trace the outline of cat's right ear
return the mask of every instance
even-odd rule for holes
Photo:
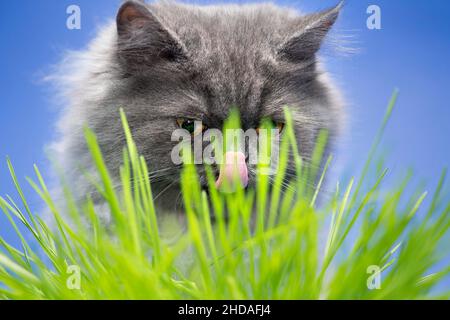
[[[121,6],[116,19],[118,36],[118,45],[119,55],[126,61],[141,64],[153,64],[162,61],[174,61],[186,58],[184,47],[174,34],[160,22],[158,18],[153,14],[145,4],[134,1],[128,1]]]

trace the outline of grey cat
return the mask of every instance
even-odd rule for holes
[[[301,15],[294,10],[266,4],[201,6],[162,1],[149,4],[133,1],[122,4],[115,21],[104,28],[86,50],[69,54],[55,78],[66,104],[59,124],[60,138],[54,146],[59,162],[77,187],[76,193],[81,196],[94,191],[80,173],[79,168],[91,168],[91,161],[83,135],[83,126],[88,125],[96,133],[110,171],[117,180],[125,142],[118,109],[123,108],[128,118],[133,135],[140,152],[148,162],[156,203],[160,211],[181,211],[179,178],[180,168],[171,162],[171,151],[176,143],[171,141],[171,133],[186,121],[200,120],[209,128],[221,128],[232,106],[236,106],[240,111],[243,129],[256,128],[263,117],[269,117],[276,123],[284,123],[283,106],[289,106],[294,117],[295,127],[302,156],[307,162],[311,155],[317,135],[321,129],[328,129],[332,141],[338,134],[343,118],[343,106],[340,95],[317,59],[317,55],[326,35],[338,17],[342,4],[320,13]],[[248,186],[254,184],[253,171],[249,168]],[[199,167],[201,179],[205,181],[203,169]]]

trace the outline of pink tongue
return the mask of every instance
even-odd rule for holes
[[[240,181],[240,186],[244,188],[248,186],[248,171],[245,159],[245,155],[241,152],[226,152],[224,162],[221,167],[219,176],[216,182],[216,188],[222,188],[227,180],[226,185],[231,188],[231,191],[235,190],[236,186],[236,180]]]

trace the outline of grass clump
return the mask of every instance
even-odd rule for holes
[[[450,226],[450,199],[443,197],[444,172],[437,188],[432,194],[417,192],[410,194],[405,191],[410,184],[408,179],[386,192],[382,189],[386,171],[373,162],[382,131],[376,140],[367,164],[359,177],[340,187],[318,208],[316,204],[330,160],[325,161],[323,173],[318,176],[318,188],[311,192],[305,181],[317,173],[303,165],[296,145],[290,117],[286,111],[287,125],[281,147],[279,169],[275,176],[258,175],[256,189],[223,195],[215,189],[212,173],[208,170],[210,200],[200,187],[194,165],[185,165],[181,179],[187,226],[186,231],[167,237],[155,210],[149,174],[145,161],[138,153],[124,115],[122,119],[127,140],[127,146],[120,172],[122,187],[120,191],[114,188],[94,134],[86,129],[86,139],[101,182],[97,187],[108,206],[114,223],[106,228],[100,221],[93,202],[89,199],[81,206],[74,201],[70,192],[65,190],[67,213],[60,212],[40,173],[36,167],[37,182],[29,181],[53,214],[56,227],[51,229],[39,215],[33,214],[10,163],[9,168],[21,200],[20,206],[11,197],[0,198],[0,207],[20,239],[21,247],[16,249],[0,237],[0,298],[7,299],[404,299],[449,298],[449,290],[434,290],[441,285],[450,271],[445,259],[449,248],[442,245]],[[289,153],[295,158],[297,178],[286,185],[285,177]],[[309,168],[317,168],[322,161],[319,147]],[[387,121],[395,101],[395,95],[387,112]],[[426,209],[423,202],[428,198],[430,203]],[[25,225],[25,232],[17,224]]]

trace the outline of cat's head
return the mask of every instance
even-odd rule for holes
[[[164,2],[147,5],[132,1],[124,4],[117,14],[117,39],[115,56],[120,80],[111,93],[114,101],[118,101],[125,110],[135,139],[140,151],[147,159],[154,182],[164,188],[177,190],[180,167],[172,162],[172,150],[179,143],[171,139],[173,132],[181,128],[189,130],[192,121],[201,121],[204,127],[221,129],[232,108],[239,110],[243,130],[258,128],[265,117],[281,128],[284,122],[284,107],[289,106],[293,115],[301,153],[306,160],[310,157],[318,132],[326,128],[333,136],[340,121],[340,106],[335,100],[332,90],[317,62],[316,55],[326,35],[336,20],[342,5],[316,14],[301,16],[290,10],[280,8],[273,5],[215,6],[203,7]],[[239,169],[241,175],[248,174],[248,184],[254,183],[254,166],[247,163]],[[203,170],[199,165],[202,183],[206,183]]]

